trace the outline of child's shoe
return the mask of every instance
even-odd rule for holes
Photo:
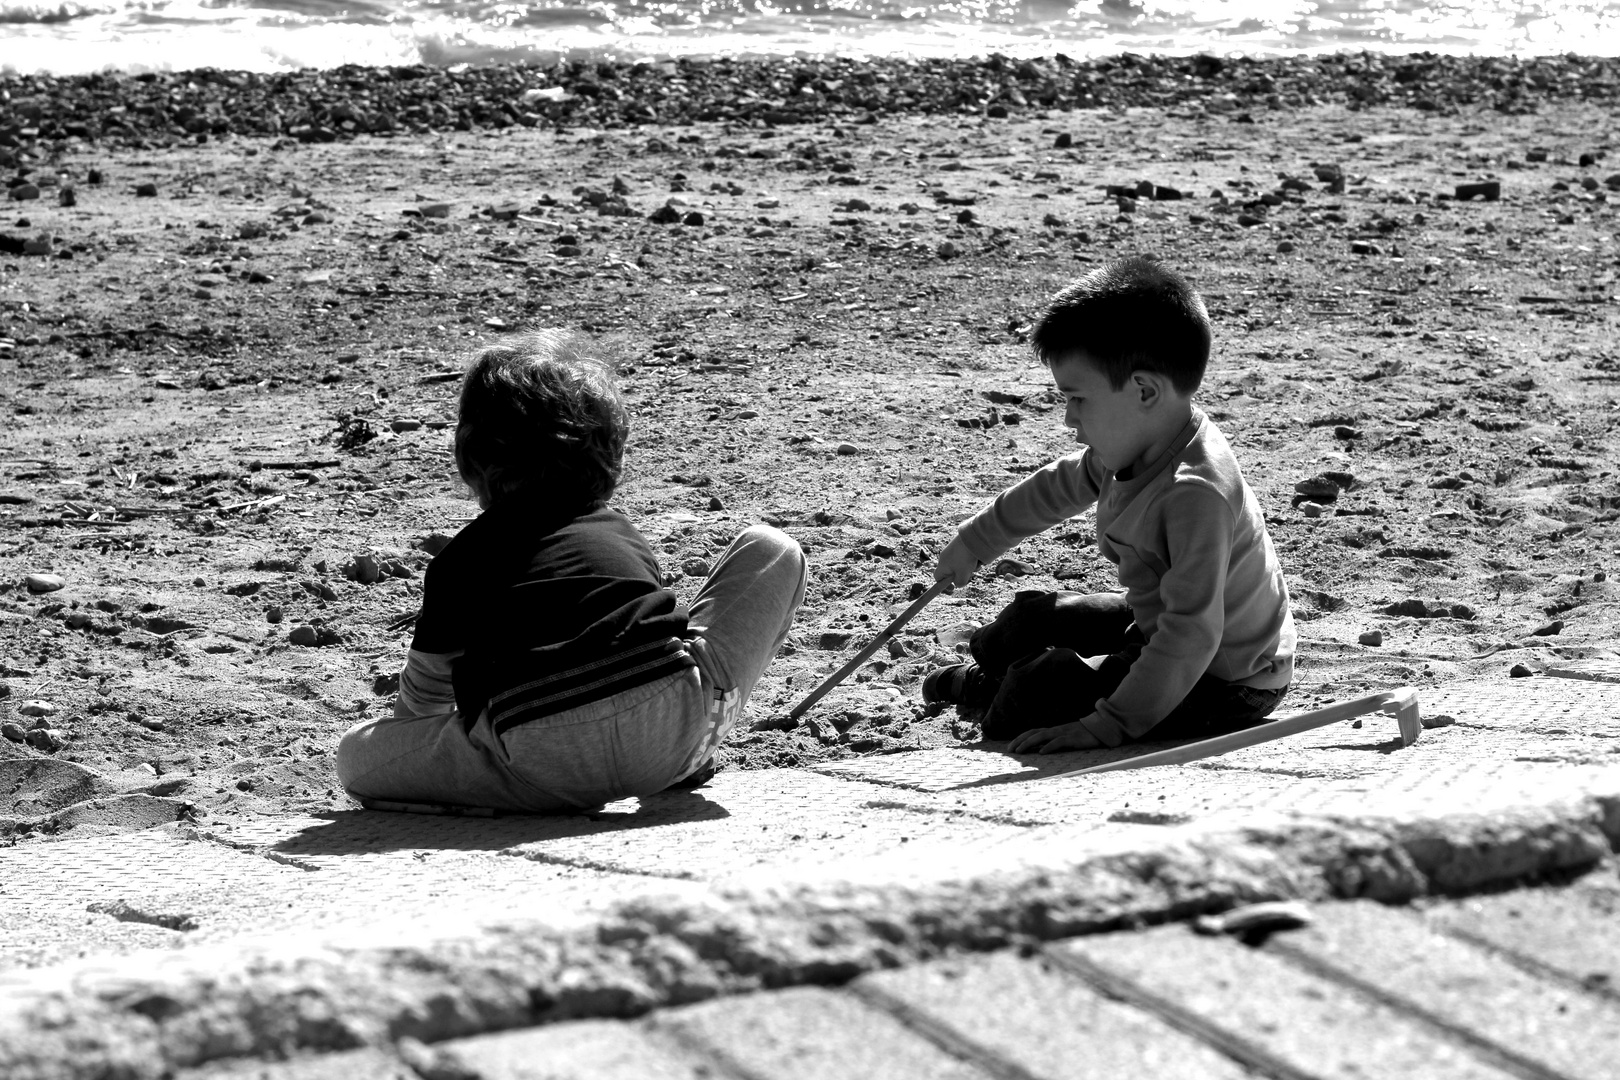
[[[965,663],[944,667],[929,674],[922,683],[922,697],[925,704],[952,704],[969,707],[986,707],[994,700],[1000,682],[986,674],[979,664]]]

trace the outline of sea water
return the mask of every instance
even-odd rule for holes
[[[95,0],[0,0],[0,69],[12,72],[76,73],[103,70],[177,70],[204,66],[261,71],[357,64],[374,65],[554,61],[558,56],[626,59],[705,55],[971,56],[997,52],[1014,56],[1062,53],[1078,58],[1125,51],[1256,56],[1363,49],[1395,53],[1425,51],[1506,55],[1620,54],[1620,0],[1079,0],[745,0]]]

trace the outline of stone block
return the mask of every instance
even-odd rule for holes
[[[1235,1080],[1250,1075],[1234,1062],[1147,1013],[1109,999],[1041,956],[1021,960],[1015,952],[953,959],[865,976],[851,986],[857,993],[872,992],[914,1010],[977,1047],[1001,1066],[994,1074],[1086,1078],[1090,1080],[1138,1080],[1143,1077],[1197,1077],[1201,1080]]]
[[[1184,1029],[1198,1031],[1206,1042],[1221,1046],[1265,1075],[1304,1075],[1342,1080],[1372,1076],[1420,1076],[1427,1080],[1505,1080],[1510,1074],[1489,1066],[1436,1030],[1348,987],[1302,969],[1275,954],[1246,947],[1229,938],[1202,937],[1179,925],[1135,933],[1122,933],[1077,939],[1052,947],[1053,955],[1072,959],[1098,983],[1174,1019]]]
[[[873,1009],[851,994],[811,987],[718,1000],[658,1014],[653,1023],[694,1047],[713,1054],[727,1068],[763,1080],[821,1080],[871,1077],[886,1080],[985,1080],[982,1072],[917,1034],[886,1013]]]
[[[440,1043],[435,1048],[483,1080],[702,1080],[715,1074],[702,1057],[685,1050],[672,1040],[658,1035],[638,1024],[595,1020],[564,1023]]]

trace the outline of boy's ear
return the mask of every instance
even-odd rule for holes
[[[1167,385],[1163,375],[1157,372],[1139,370],[1132,373],[1132,389],[1139,403],[1145,407],[1153,404],[1166,393]]]

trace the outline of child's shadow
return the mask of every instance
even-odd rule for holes
[[[432,851],[497,851],[520,845],[643,828],[681,825],[727,818],[730,812],[698,791],[665,791],[640,798],[634,811],[617,809],[554,815],[461,816],[386,812],[369,810],[336,811],[324,815],[327,823],[310,827],[269,846],[269,851],[295,859],[301,856],[354,856],[383,854],[405,850]],[[630,805],[632,799],[610,805],[616,808]]]

